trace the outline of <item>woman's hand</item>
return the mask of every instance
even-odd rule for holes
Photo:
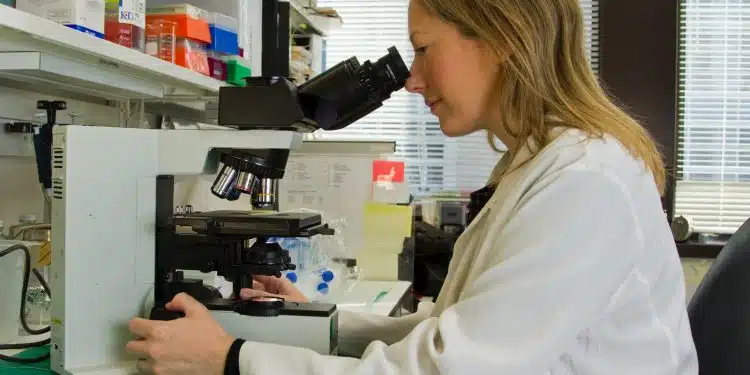
[[[129,330],[140,338],[127,343],[126,349],[138,357],[138,370],[144,374],[175,375],[219,375],[223,374],[227,354],[234,338],[227,334],[211,315],[205,306],[188,295],[181,293],[165,306],[168,310],[185,313],[185,317],[169,321],[160,321],[135,318],[130,321]]]
[[[253,289],[242,289],[240,295],[241,299],[248,299],[256,297],[264,297],[268,296],[284,298],[286,301],[293,302],[308,302],[307,298],[285,277],[265,276],[259,276],[253,275]]]

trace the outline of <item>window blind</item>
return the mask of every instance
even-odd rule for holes
[[[397,142],[395,159],[404,161],[406,165],[406,174],[412,193],[418,197],[446,191],[473,191],[485,185],[490,174],[501,155],[490,148],[484,132],[477,132],[467,136],[455,138],[446,137],[441,133],[437,119],[424,104],[421,96],[408,93],[404,90],[399,90],[379,109],[345,129],[333,132],[315,132],[315,138],[337,140],[387,140]],[[408,37],[408,0],[318,0],[318,7],[330,7],[336,10],[344,20],[343,26],[326,37],[324,53],[324,70],[349,57],[356,56],[360,62],[368,59],[373,60],[382,57],[390,46],[397,47],[408,67],[414,58],[414,53]],[[586,27],[586,38],[593,68],[597,66],[597,0],[581,0]],[[497,140],[500,149],[505,147]]]
[[[675,214],[691,217],[696,232],[733,233],[750,215],[750,0],[681,0],[679,77],[678,168],[675,204]]]

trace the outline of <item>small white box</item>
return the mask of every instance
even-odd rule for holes
[[[16,8],[31,14],[54,21],[74,29],[100,38],[104,38],[105,17],[105,0],[16,0]]]

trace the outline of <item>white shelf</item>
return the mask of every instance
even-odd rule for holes
[[[301,5],[298,0],[289,0],[291,7],[291,24],[294,25],[306,24],[314,32],[323,36],[327,36],[331,30],[341,27],[342,23],[341,18],[335,18],[318,15],[313,11]]]
[[[69,28],[57,23],[0,4],[0,76],[29,83],[40,83],[114,100],[129,99],[162,99],[172,95],[187,96],[216,96],[220,87],[226,83],[145,54]]]

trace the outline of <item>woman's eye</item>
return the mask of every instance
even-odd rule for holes
[[[415,48],[414,52],[418,54],[422,54],[426,51],[427,47],[425,45],[424,47],[421,47]]]

